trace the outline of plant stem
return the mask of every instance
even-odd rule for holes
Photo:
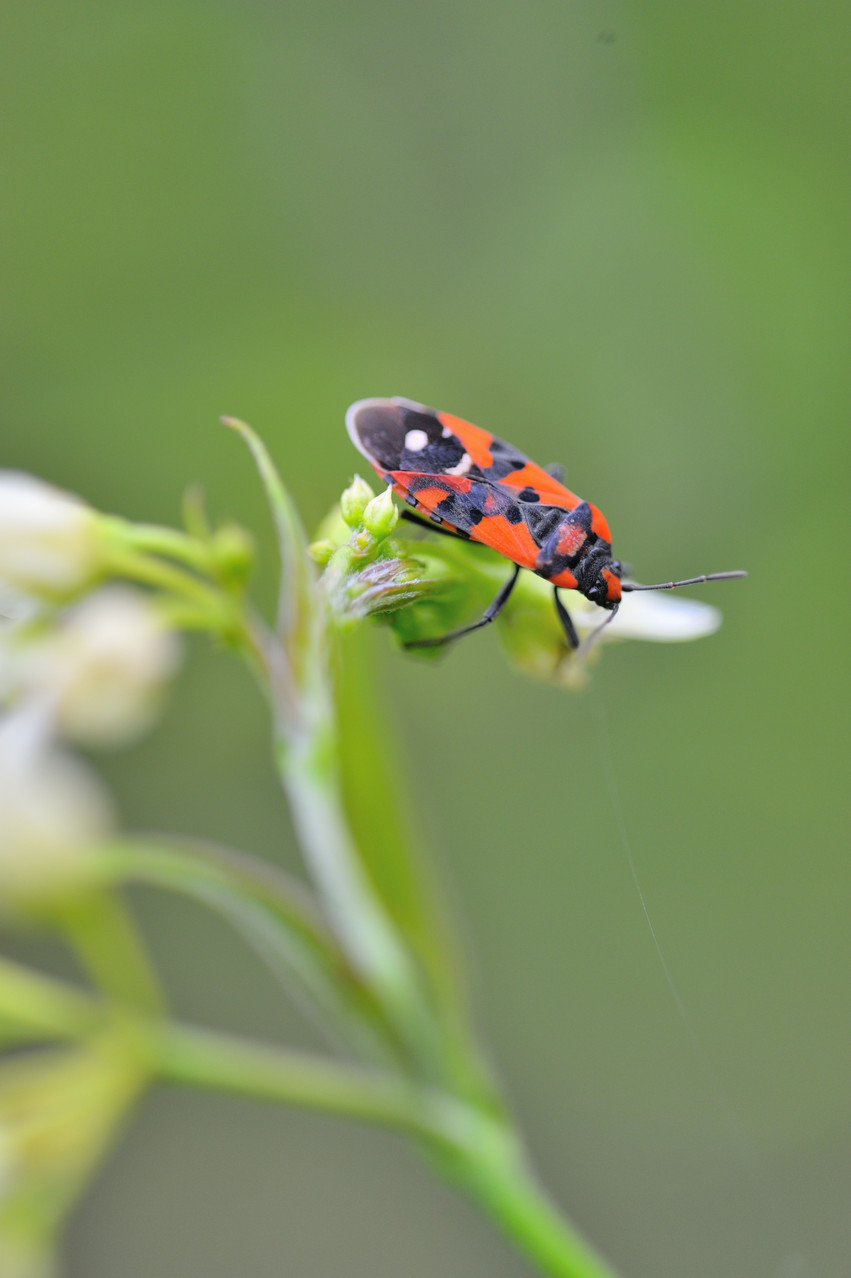
[[[435,1089],[413,1085],[393,1077],[237,1039],[192,1027],[167,1025],[155,1031],[155,1066],[161,1077],[175,1082],[306,1107],[399,1129],[426,1142],[446,1178],[462,1188],[540,1270],[553,1278],[616,1278],[615,1271],[590,1248],[547,1199],[528,1170],[507,1129],[493,1118]]]
[[[555,1278],[617,1278],[616,1272],[581,1236],[575,1228],[548,1199],[520,1155],[504,1163],[483,1158],[470,1158],[458,1177],[459,1186],[487,1213],[500,1229],[543,1273]]]
[[[337,743],[332,723],[315,723],[307,733],[278,740],[277,762],[301,850],[323,898],[331,925],[355,968],[382,1005],[389,1022],[407,1044],[415,1059],[434,1081],[445,1074],[444,1048],[432,1015],[427,1006],[417,968],[366,875],[344,813],[337,769]]]
[[[102,1012],[94,1002],[83,993],[54,979],[46,977],[10,960],[0,958],[0,1019],[35,1032],[40,1036],[77,1038],[85,1035],[102,1022]]]
[[[59,921],[83,968],[100,991],[146,1015],[159,1015],[163,1009],[162,994],[138,933],[122,901],[116,893],[108,890],[100,890],[70,904],[63,909]]]
[[[402,1129],[423,1139],[446,1141],[456,1106],[450,1097],[434,1099],[431,1105],[424,1105],[415,1087],[398,1078],[350,1065],[344,1065],[306,1054],[245,1041],[195,1027],[166,1024],[155,1033],[155,1063],[161,1077],[171,1081],[301,1106]]]
[[[189,600],[197,606],[199,616],[208,616],[207,628],[215,633],[244,640],[244,620],[238,604],[220,590],[193,573],[167,560],[114,545],[110,550],[109,570],[113,574],[160,589],[181,599]]]
[[[197,538],[181,531],[165,526],[133,523],[116,517],[103,517],[113,541],[136,552],[165,556],[183,563],[205,575],[209,573],[213,560],[208,546]]]
[[[413,1085],[397,1077],[241,1040],[199,1028],[141,1020],[134,1022],[140,1051],[162,1079],[331,1113],[400,1130],[422,1141],[435,1157],[441,1173],[476,1202],[527,1257],[552,1278],[616,1278],[613,1270],[591,1250],[548,1200],[531,1175],[509,1132],[498,1120],[436,1089]],[[0,960],[0,1017],[49,1037],[83,1038],[103,1022],[103,1008],[72,988],[7,960]]]

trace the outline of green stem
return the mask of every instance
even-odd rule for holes
[[[399,1078],[238,1039],[198,1028],[141,1020],[135,1023],[140,1050],[160,1077],[173,1082],[314,1109],[400,1130],[422,1141],[437,1159],[440,1171],[489,1214],[496,1224],[539,1269],[553,1278],[615,1278],[615,1273],[581,1238],[570,1223],[561,1217],[531,1176],[507,1129],[492,1117],[436,1089],[410,1084]],[[92,999],[55,980],[0,958],[0,1017],[46,1036],[85,1037],[103,1022],[103,1011]]]
[[[450,1098],[435,1100],[431,1106],[423,1106],[415,1087],[398,1078],[355,1066],[338,1064],[314,1056],[245,1041],[202,1029],[168,1024],[155,1035],[155,1062],[161,1077],[176,1082],[319,1110],[405,1130],[428,1140],[446,1140],[454,1104]]]
[[[96,1003],[81,992],[11,961],[0,957],[0,1019],[34,1032],[39,1036],[76,1038],[84,1036],[102,1022],[102,1014]]]
[[[240,620],[239,612],[231,600],[227,599],[218,588],[207,583],[192,573],[165,560],[135,550],[113,545],[110,549],[108,565],[111,573],[158,588],[193,602],[210,617],[210,628],[218,630],[237,625]]]
[[[391,1022],[430,1077],[437,1079],[444,1073],[443,1048],[435,1021],[426,1005],[416,967],[364,871],[345,816],[337,774],[337,746],[332,724],[314,723],[304,736],[283,732],[277,748],[277,761],[302,853],[321,892],[333,928],[356,970],[378,998]]]
[[[461,1186],[530,1260],[552,1278],[616,1278],[615,1271],[585,1243],[571,1224],[562,1218],[535,1183],[505,1128],[490,1117],[435,1089],[416,1086],[395,1078],[190,1027],[164,1026],[155,1039],[155,1066],[163,1078],[176,1082],[296,1105],[400,1129],[426,1142],[448,1179]]]
[[[485,1210],[495,1223],[542,1272],[554,1278],[617,1278],[616,1271],[584,1240],[576,1229],[549,1200],[520,1157],[503,1163],[470,1157],[457,1181],[472,1200]]]
[[[205,575],[210,573],[213,561],[208,546],[191,535],[166,526],[133,523],[116,517],[104,517],[104,522],[108,527],[112,542],[134,551],[168,557],[184,564]]]
[[[135,926],[118,895],[102,889],[63,908],[59,921],[83,968],[97,988],[109,996],[147,1015],[160,1015],[163,1009],[163,998],[157,981]]]

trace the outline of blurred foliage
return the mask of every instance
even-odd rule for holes
[[[719,597],[726,625],[713,641],[680,648],[631,645],[606,653],[589,694],[571,699],[508,674],[493,635],[476,635],[438,664],[404,660],[383,633],[373,639],[413,780],[408,819],[438,851],[480,975],[475,1000],[551,1184],[629,1274],[773,1273],[776,1258],[802,1247],[819,1273],[839,1272],[849,1251],[848,874],[843,698],[847,665],[835,561],[844,525],[849,365],[849,13],[832,5],[620,3],[365,3],[62,5],[49,2],[7,10],[0,45],[4,270],[0,462],[33,470],[129,517],[170,519],[188,481],[198,477],[216,514],[256,526],[257,481],[217,417],[234,411],[262,430],[308,520],[317,521],[358,463],[341,426],[345,405],[362,395],[404,394],[472,418],[544,462],[564,460],[571,485],[606,511],[620,553],[645,580],[742,565],[752,577]],[[277,1272],[283,1253],[297,1273],[520,1274],[521,1266],[377,1137],[165,1095],[152,1104],[77,1221],[73,1274]],[[110,768],[130,823],[199,833],[296,863],[278,835],[282,803],[264,753],[265,722],[243,703],[243,676],[206,655],[188,669],[173,720]],[[277,1002],[238,947],[195,914],[143,896],[140,902],[178,1007],[243,1029],[281,1032]],[[613,775],[649,908],[695,1029],[765,1166],[755,1182],[720,1117],[672,1005],[626,865],[609,796]],[[267,593],[275,582],[271,534],[261,548]],[[763,1212],[760,1184],[780,1208]],[[293,1011],[293,1032],[316,1039]]]

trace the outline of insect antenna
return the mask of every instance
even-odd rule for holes
[[[621,587],[622,592],[628,592],[670,589],[702,583],[709,581],[743,578],[749,574],[743,570],[735,570],[726,572],[702,575],[687,579],[649,585],[643,585],[632,583],[623,583]]]

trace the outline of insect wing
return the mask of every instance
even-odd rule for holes
[[[531,532],[525,515],[531,508],[546,507],[573,510],[581,500],[512,446],[468,422],[408,400],[397,398],[361,400],[350,407],[345,421],[353,443],[402,498],[447,529],[489,546],[523,567],[534,568],[541,544]]]
[[[476,479],[414,472],[393,472],[390,477],[397,492],[410,504],[446,529],[490,547],[522,567],[533,568],[540,550],[525,521],[522,504],[501,488]]]
[[[571,492],[554,476],[532,461],[512,445],[482,429],[450,414],[437,413],[438,420],[464,445],[466,451],[488,482],[501,485],[508,489],[522,501],[562,507],[572,511],[582,500]]]

